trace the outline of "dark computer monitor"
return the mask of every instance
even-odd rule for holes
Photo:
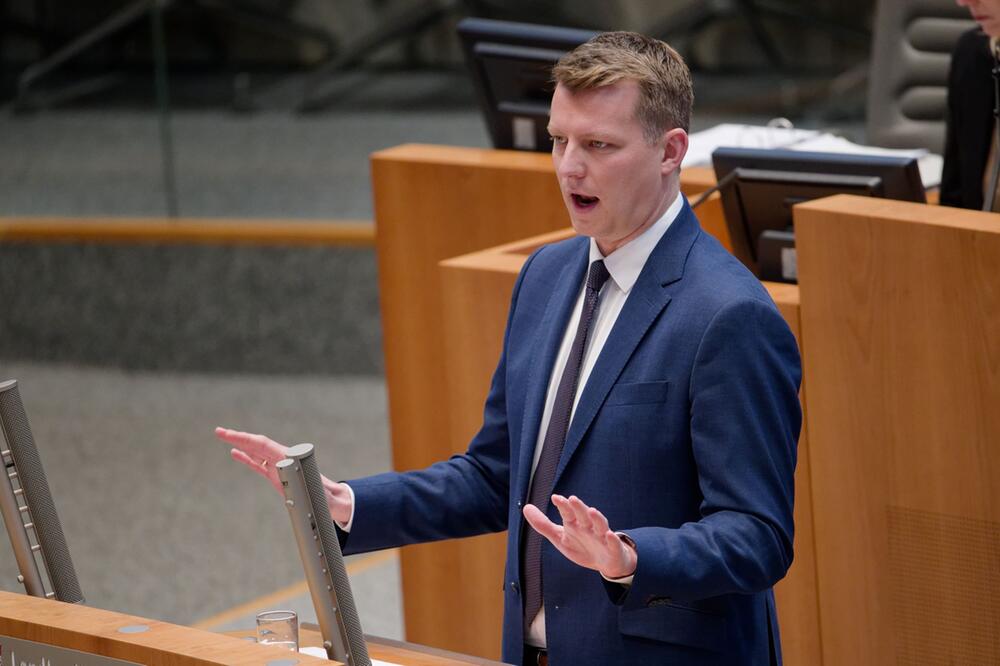
[[[734,254],[761,279],[789,282],[797,281],[792,208],[797,203],[836,194],[851,194],[895,199],[922,203],[926,200],[916,158],[761,149],[719,148],[713,154],[713,162]]]
[[[498,148],[548,152],[550,148],[547,126],[552,95],[551,67],[567,52],[598,34],[594,31],[475,18],[466,18],[459,23],[457,29],[494,147]]]

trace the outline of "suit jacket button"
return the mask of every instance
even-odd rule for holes
[[[516,594],[520,593],[519,592],[519,586],[517,582],[515,581],[511,581],[509,585],[510,585],[510,589]]]

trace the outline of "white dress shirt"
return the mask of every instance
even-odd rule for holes
[[[643,233],[605,257],[601,253],[594,238],[590,240],[589,263],[603,259],[610,276],[601,291],[596,317],[592,323],[585,349],[570,422],[589,377],[632,288],[637,280],[650,254],[679,213],[683,205],[683,198],[678,194],[663,215]],[[559,351],[551,372],[544,409],[536,442],[532,467],[532,477],[539,460],[560,380],[565,369],[582,312],[586,279],[586,272],[577,300],[568,322]],[[541,649],[546,648],[544,605],[529,626],[525,639],[528,644]],[[614,580],[629,585],[633,576]]]

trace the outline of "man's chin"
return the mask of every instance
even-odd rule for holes
[[[582,219],[571,212],[570,217],[571,225],[576,233],[581,236],[591,237],[598,226],[593,219],[587,218]]]

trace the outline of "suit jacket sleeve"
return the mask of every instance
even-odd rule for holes
[[[953,52],[949,71],[944,161],[940,191],[940,204],[978,210],[982,208],[984,196],[983,181],[989,156],[994,129],[993,109],[994,85],[992,74],[993,58],[990,53],[988,37],[978,27],[961,34]]]
[[[506,529],[509,492],[509,443],[506,416],[506,359],[507,337],[523,278],[534,258],[534,254],[526,262],[514,286],[501,358],[494,373],[484,409],[483,425],[471,442],[466,452],[422,470],[400,473],[392,472],[347,482],[355,493],[354,520],[350,534],[340,533],[342,546],[347,554],[444,539],[477,535]]]
[[[652,526],[625,531],[637,543],[638,563],[632,585],[625,597],[615,600],[626,607],[641,607],[654,598],[694,600],[732,593],[753,593],[769,588],[783,576],[792,562],[794,471],[801,414],[798,396],[800,369],[797,345],[786,324],[771,303],[748,299],[723,306],[706,328],[696,354],[689,387],[691,444],[701,492],[700,519],[673,529]]]

